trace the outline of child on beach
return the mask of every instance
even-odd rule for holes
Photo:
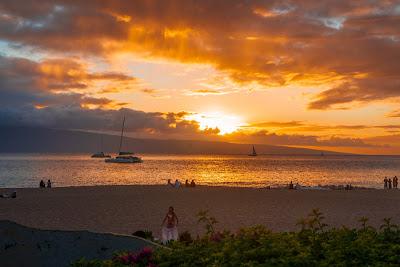
[[[174,211],[174,208],[171,206],[168,211],[161,225],[162,227],[162,242],[165,244],[172,240],[178,240],[178,231],[177,227],[178,223],[178,218]]]

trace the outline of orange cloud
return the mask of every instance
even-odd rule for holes
[[[48,0],[42,1],[39,9],[35,3],[19,3],[8,0],[2,2],[2,12],[9,17],[1,19],[0,37],[9,42],[48,50],[87,53],[98,56],[126,51],[150,58],[159,57],[185,62],[209,63],[226,72],[238,83],[256,82],[267,87],[276,87],[297,84],[310,86],[321,85],[331,85],[329,89],[316,96],[308,107],[314,109],[341,108],[351,102],[367,102],[400,96],[398,89],[400,61],[393,59],[400,58],[400,23],[397,2],[388,0],[374,3],[367,1],[336,1],[328,4],[324,1],[270,1],[262,3],[258,1],[204,1],[194,4],[190,1],[107,1],[61,2]],[[17,21],[25,21],[22,25]]]
[[[121,73],[105,72],[90,72],[80,63],[73,60],[65,59],[59,59],[45,60],[37,62],[21,58],[0,57],[0,90],[1,98],[0,102],[4,107],[11,106],[34,106],[38,109],[54,105],[79,105],[83,107],[98,108],[119,108],[127,103],[119,103],[106,98],[98,98],[93,95],[102,87],[98,88],[100,81],[102,86],[106,85],[111,86],[129,86],[134,87],[136,83],[136,79]]]

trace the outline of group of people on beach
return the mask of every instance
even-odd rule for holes
[[[284,187],[290,190],[309,189],[333,190],[352,190],[356,188],[354,186],[350,184],[342,185],[327,185],[309,186],[302,186],[298,183],[294,184],[293,183],[291,180],[290,183],[286,186]],[[268,186],[267,189],[269,189],[272,187]]]
[[[398,187],[398,180],[397,176],[394,176],[392,179],[390,178],[385,177],[383,181],[384,183],[384,189],[393,189],[391,188],[397,189]]]
[[[173,182],[172,184],[171,179],[168,179],[167,185],[171,186],[175,188],[177,188],[181,187],[181,182],[177,179],[176,179],[174,184]],[[196,187],[196,184],[194,180],[192,180],[189,184],[189,180],[186,180],[185,183],[185,187]]]
[[[42,179],[39,184],[39,188],[46,188],[46,185],[44,181]],[[49,179],[48,178],[47,184],[47,188],[51,188],[52,186],[51,180]]]

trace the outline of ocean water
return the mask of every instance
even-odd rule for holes
[[[51,179],[56,187],[66,186],[148,184],[165,184],[168,179],[174,180],[178,179],[182,181],[195,179],[197,184],[219,186],[235,186],[258,187],[287,185],[290,181],[304,185],[316,185],[351,184],[357,186],[377,188],[382,188],[382,181],[385,176],[392,177],[396,175],[400,178],[400,157],[391,156],[282,156],[269,155],[256,157],[240,156],[212,155],[208,156],[200,155],[141,155],[145,161],[140,164],[114,164],[106,163],[101,159],[92,159],[89,155],[7,154],[0,154],[0,187],[37,187],[40,180]]]

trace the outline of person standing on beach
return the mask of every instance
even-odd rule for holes
[[[388,187],[388,181],[387,177],[385,177],[384,182],[384,189],[387,189]]]
[[[290,190],[294,189],[294,186],[292,181],[290,181],[289,188]]]
[[[391,189],[392,189],[392,181],[389,177],[388,182],[388,188]]]
[[[162,242],[165,244],[172,240],[178,240],[178,231],[177,227],[178,223],[178,218],[174,211],[174,209],[171,205],[161,225],[162,227]]]
[[[393,179],[393,188],[397,189],[398,187],[398,179],[396,175]]]

